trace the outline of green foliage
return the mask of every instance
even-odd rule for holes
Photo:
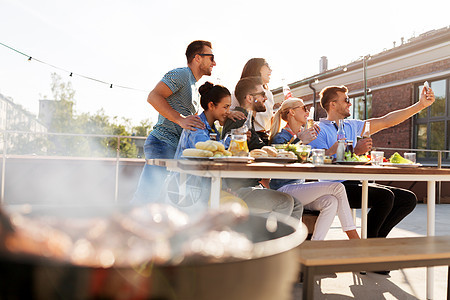
[[[150,132],[152,129],[153,125],[150,119],[145,119],[140,122],[140,125],[133,127],[133,134],[137,136],[148,136]]]

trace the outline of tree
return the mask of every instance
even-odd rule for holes
[[[132,129],[133,135],[140,136],[148,136],[152,129],[153,125],[150,119],[145,119],[140,122],[140,125],[133,127],[133,131]]]
[[[51,76],[52,80],[51,87],[53,97],[55,101],[50,124],[49,132],[57,133],[115,135],[132,136],[127,130],[127,128],[132,129],[130,119],[125,119],[119,120],[117,116],[111,118],[105,114],[104,109],[98,110],[95,114],[85,113],[78,115],[74,115],[73,109],[75,102],[75,93],[70,82],[65,83],[58,74],[54,73]],[[49,141],[51,141],[49,148],[49,152],[54,155],[98,156],[103,156],[112,157],[116,156],[117,146],[117,138],[74,136],[49,135]],[[120,157],[137,157],[138,152],[135,143],[129,138],[121,138],[119,147]],[[139,127],[140,132],[148,131],[151,127],[151,123],[145,119]]]

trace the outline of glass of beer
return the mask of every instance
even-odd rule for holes
[[[232,134],[231,137],[230,144],[228,149],[232,154],[232,156],[248,156],[249,152],[248,146],[247,143],[247,136],[244,134]]]

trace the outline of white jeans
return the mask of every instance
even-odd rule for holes
[[[289,184],[281,187],[277,190],[293,196],[301,202],[305,209],[320,211],[320,213],[316,222],[312,240],[324,240],[337,212],[343,231],[356,230],[344,185],[338,182],[307,182],[309,183],[293,184]]]

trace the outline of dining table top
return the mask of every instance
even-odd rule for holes
[[[410,167],[400,166],[383,166],[340,164],[334,164],[314,165],[311,163],[282,163],[260,162],[243,163],[229,162],[219,162],[198,160],[174,159],[149,159],[146,163],[154,165],[165,167],[172,171],[180,171],[199,175],[203,173],[207,176],[234,177],[247,177],[249,173],[265,175],[271,175],[270,178],[288,178],[291,176],[303,175],[311,179],[332,179],[353,180],[370,178],[374,180],[390,180],[398,178],[397,180],[404,180],[427,181],[431,180],[444,181],[450,181],[450,168],[443,168],[423,166]]]

